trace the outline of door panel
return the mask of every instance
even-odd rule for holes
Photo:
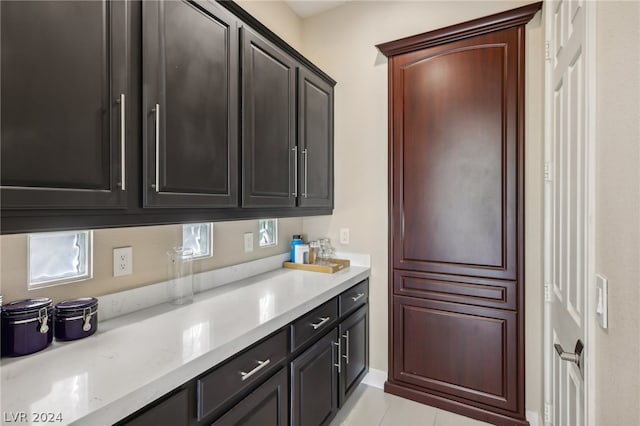
[[[295,426],[316,426],[328,424],[337,412],[338,402],[338,375],[337,368],[333,365],[338,363],[338,348],[333,344],[338,342],[338,334],[336,328],[294,360],[291,364],[291,405],[291,424]]]
[[[126,122],[131,113],[123,121],[121,114],[127,112],[119,100],[129,97],[127,50],[129,29],[128,12],[129,5],[124,2],[75,2],[71,1],[49,2],[0,2],[2,52],[1,137],[2,208],[104,208],[125,207],[126,199],[122,180],[126,157],[121,155],[126,141]]]
[[[554,42],[547,80],[552,131],[547,146],[546,160],[550,165],[550,176],[546,188],[547,212],[545,222],[546,235],[545,250],[549,253],[546,258],[545,279],[550,287],[550,329],[547,362],[551,362],[551,394],[547,397],[552,399],[553,415],[552,423],[558,425],[584,424],[586,420],[585,390],[583,378],[587,371],[580,371],[574,363],[561,360],[554,349],[554,344],[560,344],[565,352],[573,352],[577,341],[586,342],[586,286],[589,281],[588,257],[590,228],[588,221],[589,209],[589,158],[587,114],[585,98],[586,89],[586,8],[591,7],[584,2],[563,0],[547,4],[547,22],[551,22],[551,38]]]
[[[243,207],[264,207],[295,206],[295,174],[294,170],[297,166],[295,133],[296,71],[296,64],[290,57],[245,27],[241,29],[242,43],[242,109],[243,119],[242,150],[243,178],[242,203]]]
[[[261,426],[265,425],[282,426],[288,425],[288,400],[289,396],[287,378],[287,370],[281,369],[278,373],[241,400],[237,405],[232,408],[224,415],[212,424],[221,426],[228,425]]]
[[[147,122],[145,138],[146,157],[145,207],[233,207],[237,205],[237,76],[238,58],[237,25],[235,18],[213,3],[200,5],[183,1],[143,2],[144,36],[144,52],[145,106]]]
[[[339,406],[342,407],[347,399],[364,377],[369,369],[369,364],[368,339],[369,329],[368,306],[364,306],[350,316],[341,323],[339,329],[339,334],[342,341],[342,353],[340,356],[341,368],[340,379]]]
[[[394,97],[403,101],[394,104],[394,184],[393,188],[394,214],[394,268],[515,280],[517,273],[517,185],[519,138],[517,131],[518,109],[518,29],[513,29],[470,38],[462,41],[402,55],[394,59]]]
[[[302,207],[333,207],[333,87],[315,75],[303,68],[299,68],[298,75],[298,137],[300,165],[300,172],[298,178],[299,191],[298,205]]]
[[[393,347],[394,373],[395,380],[435,391],[440,393],[507,410],[514,410],[517,406],[516,388],[517,384],[516,313],[502,310],[405,297],[394,296],[394,332],[397,344]]]

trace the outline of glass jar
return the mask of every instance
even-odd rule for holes
[[[168,274],[169,276],[167,288],[167,294],[170,304],[181,305],[189,303],[193,301],[193,273],[192,269],[193,253],[192,249],[180,247],[175,247],[167,251],[168,261]]]

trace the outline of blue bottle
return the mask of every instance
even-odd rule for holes
[[[294,262],[295,260],[295,246],[298,245],[303,244],[303,242],[302,235],[293,235],[293,238],[291,244],[291,260],[289,261]]]

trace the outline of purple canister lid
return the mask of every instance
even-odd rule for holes
[[[97,298],[91,297],[86,297],[82,298],[68,300],[60,302],[55,305],[56,313],[58,316],[62,316],[73,315],[79,313],[96,313],[98,301]]]
[[[9,318],[13,317],[38,313],[42,308],[51,308],[52,300],[49,298],[35,298],[31,299],[27,299],[15,301],[2,305],[2,315]]]

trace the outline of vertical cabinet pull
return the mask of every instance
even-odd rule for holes
[[[334,359],[334,363],[333,365],[338,368],[337,369],[338,373],[341,373],[341,341],[339,337],[337,341],[338,342],[332,342],[333,345],[338,347],[337,348],[338,358],[337,357],[338,362],[336,364],[335,361],[335,357]]]
[[[121,190],[124,191],[126,190],[126,113],[125,98],[125,94],[120,94],[119,102],[120,106],[120,131],[121,153]]]
[[[154,115],[155,123],[155,186],[155,191],[159,193],[159,155],[160,147],[159,149],[160,141],[160,105],[156,104],[154,109],[152,111],[156,114]]]
[[[294,190],[292,194],[295,197],[299,196],[298,195],[298,166],[297,161],[298,163],[297,152],[297,146],[291,147],[294,154]]]
[[[308,192],[308,184],[307,186],[308,180],[308,150],[306,147],[303,151],[304,161],[304,192],[303,194],[304,198],[307,198]]]
[[[345,360],[346,364],[349,364],[349,331],[348,329],[342,337],[345,339],[345,354],[341,356],[346,359]]]

